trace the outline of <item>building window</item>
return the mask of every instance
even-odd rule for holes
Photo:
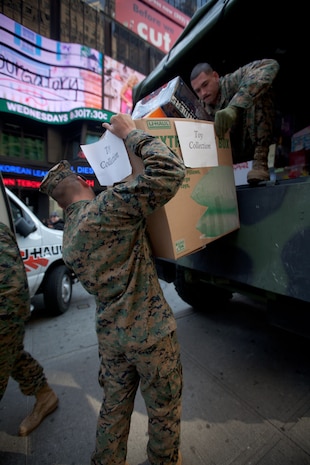
[[[45,162],[45,140],[42,134],[33,134],[33,130],[28,133],[24,128],[24,127],[17,124],[9,123],[3,123],[0,140],[0,152],[1,156],[5,156],[12,159],[40,162]]]
[[[112,24],[112,58],[131,67],[142,74],[147,75],[150,71],[150,49],[152,54],[151,59],[151,64],[158,63],[164,55],[160,50],[154,49],[146,42],[126,28],[114,22]]]
[[[189,0],[164,0],[168,3],[185,14],[186,15],[190,17],[192,17],[195,12],[199,6],[200,7],[203,3],[204,4],[207,2],[204,0],[195,0],[197,1]]]

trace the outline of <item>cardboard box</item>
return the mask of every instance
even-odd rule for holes
[[[132,113],[132,119],[149,118],[153,117],[158,118],[163,117],[180,118],[180,117],[206,120],[210,119],[208,114],[205,110],[196,96],[188,87],[180,77],[176,77],[138,102],[137,103]]]
[[[215,135],[213,123],[199,120],[163,118],[157,119],[150,118],[135,120],[136,127],[142,129],[164,141],[178,156],[182,157],[188,167],[184,181],[175,197],[148,218],[148,228],[153,249],[155,256],[170,259],[177,259],[199,250],[211,242],[239,228],[240,226],[230,142],[228,135],[223,139],[219,140]],[[195,157],[204,157],[203,164],[208,165],[210,160],[210,166],[197,167],[188,165],[196,165]],[[196,155],[198,149],[201,153]],[[195,160],[190,163],[191,158]]]

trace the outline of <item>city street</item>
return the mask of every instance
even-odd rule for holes
[[[236,295],[226,309],[219,309],[206,299],[206,312],[196,312],[179,298],[172,284],[162,283],[162,287],[177,319],[184,374],[183,412],[182,417],[182,445],[183,465],[310,465],[310,368],[308,352],[310,342],[271,327],[266,323],[264,311]],[[98,360],[94,320],[95,310],[94,299],[86,294],[79,284],[75,284],[71,307],[64,315],[53,317],[44,315],[40,298],[35,300],[35,309],[27,326],[26,347],[43,365],[51,385],[59,396],[59,408],[44,420],[42,424],[26,438],[18,437],[18,426],[33,406],[35,400],[22,395],[16,382],[11,379],[0,405],[0,465],[90,465],[90,456],[94,446],[97,415],[101,404],[102,392],[97,382]],[[147,441],[147,418],[140,392],[137,397],[131,425],[127,459],[130,465],[147,465],[146,447]]]

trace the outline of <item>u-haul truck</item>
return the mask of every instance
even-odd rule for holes
[[[64,313],[69,307],[72,294],[72,286],[75,280],[73,273],[65,266],[62,257],[62,240],[63,232],[46,227],[20,199],[12,192],[3,185],[2,178],[0,172],[0,220],[9,226],[15,233],[27,274],[28,281],[31,298],[38,294],[43,294],[45,308],[47,312],[56,315]]]

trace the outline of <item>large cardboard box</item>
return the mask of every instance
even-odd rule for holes
[[[156,119],[151,118],[135,120],[136,127],[142,129],[164,141],[176,154],[184,159],[187,170],[185,179],[177,194],[163,207],[150,216],[148,220],[148,228],[153,249],[155,256],[174,260],[199,250],[211,242],[239,228],[240,226],[232,159],[229,135],[220,140],[215,135],[213,123],[201,120],[162,118]]]
[[[194,94],[180,77],[176,77],[136,103],[132,116],[133,119],[148,118],[154,117],[155,118],[163,117],[178,118],[191,118],[195,119],[210,120],[209,116],[195,94]]]

